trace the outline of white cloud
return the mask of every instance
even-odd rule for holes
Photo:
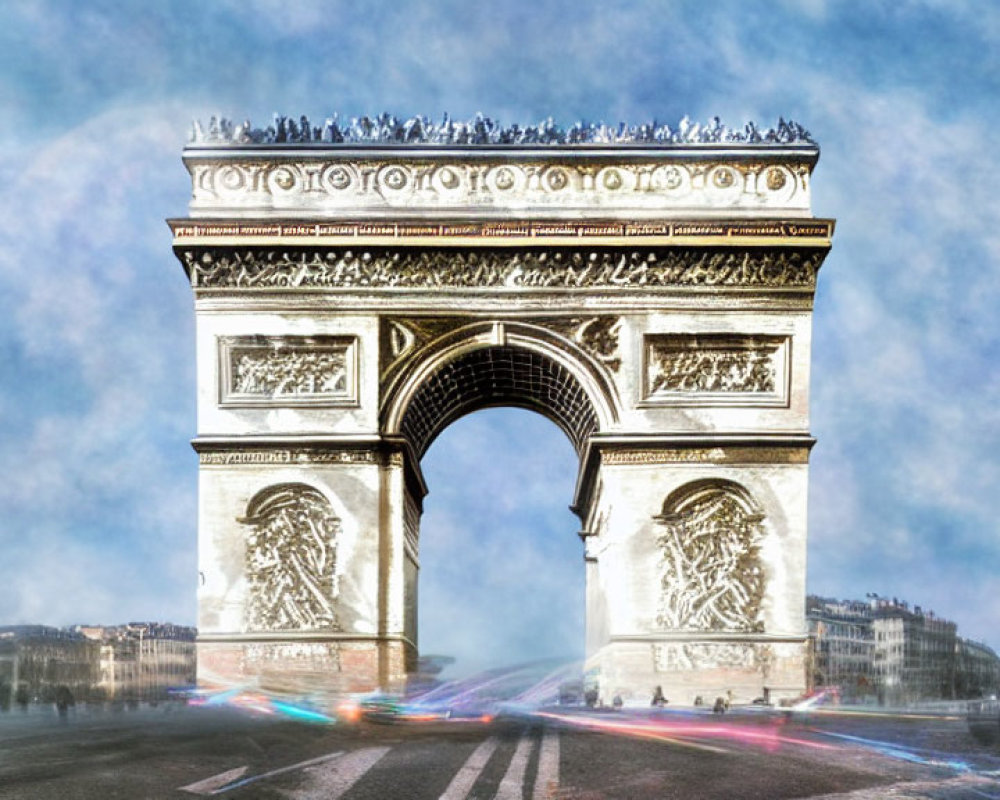
[[[13,617],[64,623],[115,612],[111,620],[162,604],[191,621],[194,566],[194,464],[173,454],[186,451],[189,432],[177,419],[191,419],[193,400],[190,300],[170,251],[162,216],[172,203],[182,211],[184,194],[170,195],[171,187],[184,187],[164,171],[184,172],[178,158],[179,135],[170,106],[107,113],[86,123],[32,154],[2,202],[0,282],[6,339],[14,360],[2,368],[30,376],[30,381],[8,381],[3,388],[4,406],[17,408],[23,423],[0,440],[0,468],[6,476],[0,491],[9,526],[0,533],[0,544],[8,551],[4,569],[19,576],[0,587],[0,603]],[[75,589],[73,602],[58,594],[59,581]],[[31,547],[11,545],[22,537]],[[128,565],[129,577],[114,576]],[[82,590],[93,579],[93,591]]]

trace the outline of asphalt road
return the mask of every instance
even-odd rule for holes
[[[223,708],[160,708],[131,711],[77,712],[64,721],[52,713],[0,714],[0,798],[76,799],[205,797],[376,800],[559,798],[566,800],[700,798],[781,800],[787,798],[878,800],[885,798],[1000,798],[1000,751],[973,741],[962,719],[942,717],[857,716],[827,714],[787,717],[779,712],[737,711],[720,718],[705,712],[588,712],[576,710],[481,722],[310,724]]]

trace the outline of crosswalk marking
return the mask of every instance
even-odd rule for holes
[[[522,800],[525,771],[533,748],[533,740],[529,732],[525,730],[519,741],[507,771],[500,783],[494,800]]]
[[[248,770],[248,766],[242,766],[182,787],[178,790],[193,794],[204,795],[214,794],[218,790],[242,777]]]
[[[266,778],[275,776],[327,761],[343,755],[343,751],[329,754],[257,775],[250,776],[241,780],[234,780],[247,772],[247,767],[241,767],[181,788],[181,790],[196,794],[209,795],[221,794],[235,788]],[[207,788],[211,783],[213,788]]]
[[[458,771],[445,791],[438,800],[465,800],[480,774],[490,759],[498,744],[496,737],[491,737],[480,744]]]
[[[545,730],[540,749],[536,779],[532,796],[532,800],[550,800],[555,797],[559,784],[559,733],[553,730]]]
[[[345,793],[391,749],[387,747],[372,747],[352,752],[339,759],[308,768],[304,771],[308,777],[308,786],[302,789],[286,792],[287,796],[293,800],[337,800]]]
[[[293,790],[284,790],[284,794],[292,800],[337,800],[345,794],[390,751],[391,747],[370,747],[348,752],[339,751],[260,774],[247,776],[248,766],[242,766],[181,787],[180,791],[203,796],[219,795],[261,780],[296,771],[301,771],[301,785]],[[466,800],[499,746],[498,737],[492,736],[479,744],[454,776],[439,800]],[[553,800],[558,789],[560,749],[558,732],[549,730],[542,735],[535,781],[530,797],[534,800]],[[524,730],[519,738],[511,760],[497,788],[494,800],[521,800],[525,793],[525,778],[535,745],[531,730]]]

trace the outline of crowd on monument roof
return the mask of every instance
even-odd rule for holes
[[[373,117],[361,116],[342,123],[336,114],[325,119],[322,125],[312,125],[304,114],[297,120],[276,114],[271,125],[258,129],[248,119],[239,124],[223,117],[211,117],[206,129],[198,120],[193,122],[190,140],[192,144],[329,144],[538,145],[623,144],[673,145],[680,144],[815,144],[809,132],[795,121],[780,119],[775,127],[762,129],[750,121],[740,129],[729,128],[716,116],[704,125],[685,117],[674,127],[654,121],[637,125],[578,122],[565,129],[549,118],[533,126],[505,125],[481,114],[468,121],[458,121],[445,114],[439,124],[424,116],[416,116],[403,120],[387,112]]]

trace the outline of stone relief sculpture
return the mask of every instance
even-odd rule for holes
[[[350,401],[353,396],[353,361],[351,351],[352,341],[343,337],[318,336],[312,337],[275,337],[254,336],[250,337],[225,337],[220,340],[223,372],[223,402],[278,400],[283,402],[318,400]]]
[[[613,316],[582,317],[537,319],[537,323],[554,330],[573,341],[598,361],[613,371],[617,371],[622,362],[618,356],[619,334],[622,318]]]
[[[346,392],[347,378],[344,352],[270,352],[241,354],[234,367],[232,392],[240,394],[256,394],[274,397],[283,395],[342,394]]]
[[[338,630],[339,626],[335,605],[338,591],[336,573],[338,537],[342,523],[333,513],[328,500],[317,490],[304,484],[283,484],[272,487],[257,495],[248,506],[247,516],[239,521],[252,529],[246,538],[245,563],[248,591],[245,618],[246,629],[252,631],[291,630]]]
[[[764,569],[759,553],[764,533],[761,514],[754,511],[748,497],[738,486],[724,482],[698,482],[675,493],[665,504],[664,514],[656,518],[663,530],[657,540],[660,550],[660,611],[657,621],[664,628],[672,630],[733,631],[756,632],[764,630],[760,616],[765,582]]]
[[[439,124],[422,115],[403,120],[383,112],[375,117],[363,116],[342,123],[337,113],[326,119],[322,125],[312,125],[304,114],[298,120],[275,114],[272,124],[263,129],[255,128],[249,119],[237,125],[225,118],[211,117],[206,129],[198,120],[193,122],[190,138],[191,144],[254,144],[317,143],[342,144],[459,145],[673,144],[726,143],[774,144],[815,143],[808,131],[796,122],[780,118],[775,128],[760,129],[754,122],[747,123],[742,130],[726,127],[717,116],[705,124],[694,122],[685,116],[675,127],[655,122],[630,126],[622,123],[613,126],[579,122],[565,130],[550,118],[537,124],[522,127],[517,124],[506,126],[480,113],[471,121],[455,121],[446,113]]]
[[[647,393],[651,395],[662,392],[681,392],[774,393],[779,391],[776,354],[782,339],[755,340],[749,337],[717,336],[654,336],[647,337]]]
[[[650,390],[654,393],[658,391],[729,392],[773,392],[775,388],[774,368],[768,354],[754,351],[744,352],[682,353],[661,353],[650,366]]]
[[[724,287],[814,288],[817,271],[826,254],[823,250],[790,251],[755,248],[717,250],[675,248],[656,251],[603,250],[547,252],[498,249],[481,251],[419,250],[330,250],[326,251],[257,249],[225,250],[186,250],[179,253],[194,288],[306,288],[390,287],[434,289],[455,287],[479,289],[643,287],[652,288],[663,286]]]
[[[411,355],[430,342],[473,321],[471,317],[445,316],[415,316],[413,317],[389,317],[381,319],[380,334],[381,339],[380,354],[380,374],[383,379],[393,370],[398,367]]]
[[[767,675],[774,657],[771,646],[722,642],[720,643],[677,643],[653,645],[653,661],[657,671],[666,672],[680,670],[725,668],[734,669],[756,669]]]

